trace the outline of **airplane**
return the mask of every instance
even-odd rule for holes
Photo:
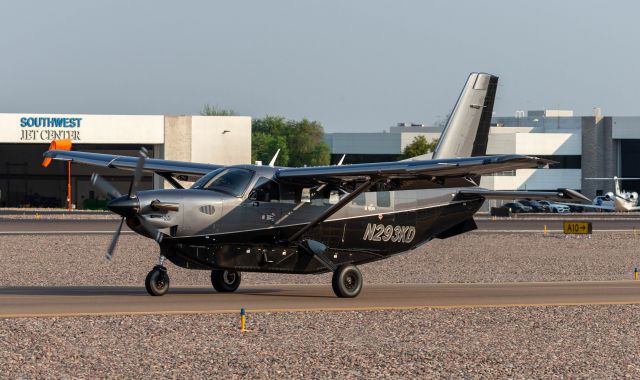
[[[337,297],[357,297],[363,286],[363,278],[358,265],[381,260],[420,247],[435,238],[444,239],[477,229],[473,216],[486,199],[511,199],[518,198],[590,201],[572,189],[552,191],[498,191],[479,188],[480,175],[517,169],[545,167],[554,161],[521,155],[485,156],[498,76],[484,73],[470,73],[431,159],[424,160],[292,168],[261,165],[221,165],[148,159],[143,148],[137,157],[49,149],[44,155],[50,159],[133,171],[133,179],[127,194],[122,194],[106,180],[94,173],[92,183],[109,197],[108,209],[122,217],[106,253],[108,259],[112,258],[123,224],[142,236],[156,240],[159,246],[159,260],[144,280],[146,289],[151,296],[160,296],[168,292],[170,281],[164,262],[168,260],[179,267],[211,271],[211,283],[217,292],[232,292],[239,288],[242,272],[260,272],[306,274],[332,272],[332,288]],[[163,178],[175,188],[138,191],[142,172],[152,172]],[[184,188],[178,180],[196,180],[189,188]]]
[[[639,211],[640,209],[638,205],[638,192],[628,192],[621,190],[620,182],[623,180],[640,180],[640,178],[622,178],[615,176],[611,178],[585,178],[585,180],[614,180],[614,192],[608,192],[603,196],[599,196],[593,199],[592,204],[585,204],[561,203],[567,205],[599,210],[603,210],[621,212]]]

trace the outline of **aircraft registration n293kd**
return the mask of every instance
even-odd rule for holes
[[[248,165],[223,166],[153,159],[148,159],[143,149],[138,158],[73,151],[48,150],[43,156],[56,160],[135,171],[129,193],[123,196],[108,182],[94,173],[91,181],[111,199],[107,207],[123,218],[107,251],[107,259],[112,257],[123,223],[140,235],[156,240],[159,245],[159,262],[148,274],[145,283],[148,293],[155,296],[164,295],[169,290],[169,277],[163,264],[166,259],[181,267],[199,270],[210,270],[212,286],[219,292],[233,292],[240,286],[241,272],[263,272],[309,274],[333,272],[332,287],[338,297],[356,297],[362,289],[363,279],[357,265],[380,260],[415,248],[435,238],[444,239],[476,229],[473,216],[486,199],[528,199],[589,200],[569,188],[550,192],[492,191],[478,187],[480,175],[524,168],[533,168],[549,165],[552,161],[520,155],[486,156],[487,142],[498,77],[483,73],[470,73],[431,159],[378,163],[296,168],[268,166]],[[174,189],[136,191],[143,172],[153,172],[174,185]],[[176,178],[196,180],[190,188],[183,188]]]

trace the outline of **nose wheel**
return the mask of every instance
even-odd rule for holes
[[[228,270],[212,270],[211,275],[211,281],[214,288],[217,292],[233,292],[238,289],[241,281],[241,276],[240,272]]]
[[[161,265],[157,265],[149,272],[145,280],[145,287],[148,293],[153,296],[162,296],[169,290],[170,280],[165,267]]]

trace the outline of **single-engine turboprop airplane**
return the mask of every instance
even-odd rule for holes
[[[123,196],[107,181],[95,174],[91,182],[110,197],[109,209],[123,217],[107,251],[107,259],[112,257],[124,220],[134,232],[159,242],[159,263],[149,273],[145,282],[148,293],[157,296],[165,294],[169,288],[169,277],[163,264],[166,258],[180,267],[211,271],[211,283],[218,292],[233,292],[239,287],[242,272],[264,272],[310,274],[333,271],[332,284],[335,294],[340,297],[356,297],[362,289],[363,279],[357,265],[376,261],[419,247],[434,238],[443,239],[476,229],[473,216],[486,199],[511,199],[520,198],[589,201],[584,196],[569,189],[547,192],[493,191],[477,187],[482,174],[548,165],[551,161],[520,155],[485,156],[489,129],[498,77],[483,73],[472,73],[468,78],[431,160],[425,160],[297,168],[250,165],[226,166],[148,159],[142,150],[138,158],[72,151],[47,151],[43,156],[58,160],[135,171],[129,193]],[[143,171],[152,172],[166,179],[175,189],[136,191]],[[200,178],[189,188],[185,190],[175,178]]]

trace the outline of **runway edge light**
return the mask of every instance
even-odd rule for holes
[[[244,308],[241,308],[240,313],[240,330],[243,332],[245,332],[246,313]]]

